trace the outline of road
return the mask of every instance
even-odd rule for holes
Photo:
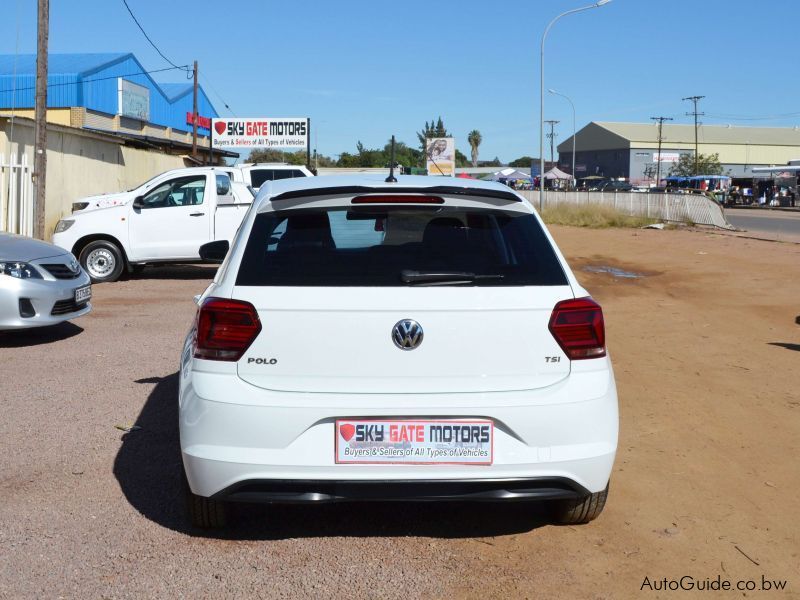
[[[779,211],[773,210],[739,209],[728,209],[724,211],[729,222],[739,229],[747,230],[751,234],[770,239],[800,242],[800,212]]]
[[[208,285],[214,269],[195,267],[147,269],[134,279],[95,286],[94,312],[70,324],[30,333],[0,334],[0,598],[403,598],[569,598],[610,599],[683,597],[682,593],[650,592],[645,583],[690,576],[698,580],[788,580],[788,591],[744,597],[800,598],[799,550],[800,444],[800,339],[797,267],[800,247],[700,231],[552,228],[553,234],[583,284],[603,306],[620,398],[620,440],[607,507],[598,520],[585,526],[548,526],[543,509],[526,504],[356,505],[266,507],[241,505],[236,508],[237,524],[221,534],[194,530],[187,524],[181,493],[176,394],[180,346],[196,310],[191,299]],[[641,278],[616,278],[601,266],[642,274]],[[127,434],[115,427],[138,426]]]

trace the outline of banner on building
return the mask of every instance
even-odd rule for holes
[[[310,130],[308,118],[216,118],[212,119],[212,147],[217,148],[272,148],[287,151],[299,149],[308,147]]]
[[[672,152],[667,153],[663,152],[659,154],[658,152],[653,152],[653,162],[656,163],[660,162],[665,163],[675,163],[679,162],[680,157],[680,153]]]
[[[454,138],[448,137],[446,138],[427,138],[426,143],[426,166],[428,175],[434,175],[455,177],[455,147]]]
[[[118,114],[121,116],[146,121],[150,121],[150,90],[145,86],[140,85],[124,79],[121,76],[118,80]]]

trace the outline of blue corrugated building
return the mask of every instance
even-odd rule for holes
[[[165,144],[174,148],[183,149],[191,142],[193,100],[191,72],[176,70],[164,71],[184,80],[179,83],[157,83],[132,53],[106,53],[102,54],[50,54],[48,58],[48,121],[55,123],[121,136],[131,140],[137,139],[161,146]],[[7,112],[13,109],[18,116],[32,115],[35,104],[36,55],[0,55],[0,111]],[[203,125],[198,126],[199,144],[206,147],[209,132],[207,119],[217,117],[218,113],[204,91],[198,87],[198,111]]]

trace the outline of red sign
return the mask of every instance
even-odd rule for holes
[[[197,124],[199,128],[211,130],[211,119],[206,117],[198,116],[197,119]],[[190,112],[186,112],[186,125],[194,125],[194,113]]]

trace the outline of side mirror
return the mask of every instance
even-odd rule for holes
[[[222,196],[230,194],[230,182],[226,177],[224,181],[217,179],[217,194]]]
[[[140,209],[144,208],[144,200],[143,196],[139,196],[134,199],[134,200],[132,205],[134,209],[140,210]]]
[[[203,261],[213,263],[222,263],[227,255],[230,245],[227,240],[218,240],[201,245],[199,252],[200,257]]]

